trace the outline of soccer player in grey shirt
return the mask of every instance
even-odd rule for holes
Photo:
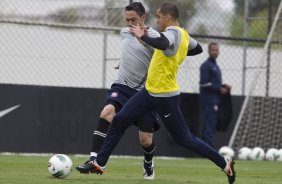
[[[91,163],[96,157],[106,137],[109,126],[112,121],[114,116],[132,96],[143,88],[147,77],[147,73],[151,58],[153,54],[154,50],[152,47],[137,39],[130,31],[129,26],[136,25],[144,26],[145,16],[145,7],[139,2],[134,2],[125,7],[125,15],[128,26],[121,30],[121,37],[122,41],[121,52],[121,59],[119,64],[117,77],[106,95],[106,104],[101,112],[98,124],[93,134],[92,145],[89,160],[83,164],[76,167],[76,169],[82,173],[87,173],[91,172]],[[155,174],[153,168],[154,168],[153,157],[155,149],[155,145],[153,141],[153,131],[159,130],[159,125],[156,112],[150,112],[134,123],[139,129],[139,138],[144,154],[144,160],[143,164],[144,172],[144,179],[153,180]],[[147,28],[147,34],[151,37],[160,37],[159,33],[151,28]]]

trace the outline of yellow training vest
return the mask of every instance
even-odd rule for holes
[[[165,55],[164,54],[162,50],[155,49],[154,53],[151,60],[150,67],[149,65],[147,80],[145,86],[148,92],[155,93],[163,93],[174,92],[179,90],[179,86],[176,79],[177,74],[179,65],[184,61],[187,55],[189,41],[189,37],[187,31],[179,27],[174,27],[176,28],[180,31],[181,35],[181,40],[177,51],[175,55],[170,57],[169,57]]]

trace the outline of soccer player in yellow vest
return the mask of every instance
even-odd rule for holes
[[[180,94],[179,87],[176,80],[176,77],[179,65],[184,61],[187,55],[195,55],[202,52],[201,46],[198,43],[195,50],[189,53],[189,35],[184,29],[180,28],[178,20],[179,14],[177,6],[172,2],[165,2],[160,5],[156,12],[157,20],[161,33],[161,37],[157,38],[151,38],[146,35],[146,29],[139,26],[132,26],[131,30],[135,35],[139,39],[155,48],[155,50],[149,67],[147,81],[144,89],[137,93],[127,102],[123,108],[114,118],[111,126],[104,143],[98,154],[96,159],[92,163],[92,172],[100,174],[104,172],[105,166],[111,154],[123,135],[125,130],[134,122],[142,116],[152,110],[156,111],[162,119],[165,126],[177,143],[183,147],[193,151],[201,156],[208,158],[224,171],[228,178],[229,183],[234,183],[235,179],[234,163],[232,158],[226,159],[215,150],[207,144],[193,135],[189,130],[185,122],[179,106]]]

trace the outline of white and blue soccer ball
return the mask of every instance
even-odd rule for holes
[[[278,150],[274,148],[269,148],[266,153],[265,155],[265,159],[270,161],[274,161],[275,160],[279,157],[278,152]]]
[[[258,147],[254,147],[249,154],[248,157],[250,160],[264,160],[265,154],[265,152],[262,148]]]
[[[277,153],[277,157],[276,160],[278,161],[282,161],[282,149],[279,149]]]
[[[253,150],[248,147],[243,147],[239,149],[238,155],[238,159],[243,160],[248,160],[249,159],[249,155],[251,152]]]
[[[54,177],[58,178],[62,178],[66,177],[71,173],[72,169],[72,161],[67,155],[63,154],[54,154],[49,160],[48,165],[48,169],[49,173],[53,175]]]
[[[235,153],[233,149],[227,146],[222,146],[219,150],[219,154],[226,158],[230,158],[234,157]]]

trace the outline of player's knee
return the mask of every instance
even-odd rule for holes
[[[139,133],[139,137],[140,143],[143,147],[149,147],[152,143],[152,137],[153,139],[152,133],[146,133],[142,132],[144,133]]]
[[[100,118],[102,118],[110,122],[111,122],[115,114],[115,107],[113,105],[109,104],[110,105],[106,105],[102,111],[100,115]]]
[[[140,144],[144,147],[148,147],[152,144],[152,140],[147,138],[148,139],[140,139]]]

